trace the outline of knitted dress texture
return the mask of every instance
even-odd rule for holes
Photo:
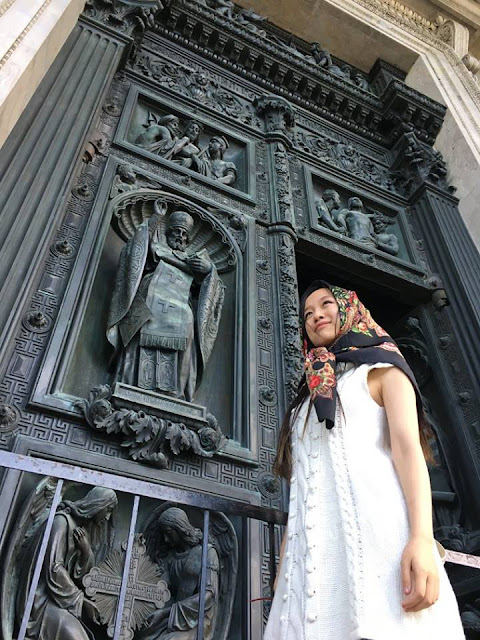
[[[454,593],[435,549],[440,575],[440,597],[434,605],[417,613],[404,613],[401,606],[402,594],[400,567],[402,553],[409,537],[408,517],[404,495],[392,462],[385,410],[374,402],[368,391],[367,378],[369,369],[393,365],[379,363],[375,365],[346,366],[344,373],[338,376],[338,400],[335,427],[328,431],[311,410],[307,422],[308,402],[304,403],[292,427],[293,471],[291,481],[287,542],[276,592],[263,640],[428,640],[465,640]]]

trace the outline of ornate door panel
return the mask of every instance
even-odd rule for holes
[[[443,160],[432,147],[446,109],[404,85],[401,71],[379,60],[368,74],[348,66],[317,46],[293,38],[251,10],[238,9],[230,2],[147,1],[134,4],[91,0],[71,37],[7,145],[8,169],[1,181],[5,189],[34,165],[33,179],[4,208],[11,231],[3,236],[0,265],[13,264],[4,281],[11,309],[1,317],[3,334],[0,397],[0,433],[3,450],[71,464],[127,480],[141,479],[147,498],[157,485],[170,490],[168,502],[175,502],[175,490],[196,491],[203,509],[221,499],[282,510],[287,498],[272,470],[279,424],[300,372],[298,295],[312,279],[322,277],[357,290],[377,319],[396,337],[418,378],[435,431],[439,466],[432,470],[436,528],[442,539],[468,551],[476,551],[480,501],[479,483],[478,324],[478,256],[461,219]],[[195,541],[188,553],[201,553],[201,517],[190,503],[183,516],[170,504],[141,503],[142,523],[128,547],[143,571],[118,582],[136,498],[131,485],[122,498],[99,490],[99,500],[115,502],[119,530],[107,561],[99,555],[78,592],[101,608],[94,637],[150,637],[144,628],[152,612],[181,602],[171,531],[182,527]],[[270,552],[277,550],[281,531],[265,524],[283,519],[269,514],[261,524],[219,514],[212,516],[211,582],[219,572],[220,596],[202,609],[208,638],[242,638],[259,638],[270,595]],[[19,468],[4,475],[3,496],[13,504],[2,520],[4,562],[20,562],[12,548],[39,534],[20,503],[42,497],[42,527],[50,512],[51,528],[62,521],[51,508],[54,487]],[[137,618],[121,630],[110,613],[121,592],[127,595]],[[58,540],[88,551],[73,515]],[[10,599],[2,598],[9,617],[3,640],[10,640],[21,626]],[[476,595],[466,572],[453,576],[463,603]],[[72,485],[65,496],[77,511],[93,497]],[[166,629],[165,611],[154,616],[159,639]],[[51,112],[47,140],[34,135]],[[201,564],[196,557],[190,580],[199,578]],[[154,521],[168,533],[158,538],[152,533]],[[92,512],[85,527],[95,537]],[[2,589],[22,588],[17,578]],[[194,618],[177,623],[196,629]],[[144,582],[149,596],[138,604]],[[109,593],[107,574],[118,593]],[[18,145],[21,129],[30,131]]]

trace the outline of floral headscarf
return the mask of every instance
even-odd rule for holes
[[[339,305],[340,331],[333,344],[328,347],[312,347],[305,334],[303,343],[304,365],[307,384],[319,421],[326,420],[326,426],[329,430],[334,426],[337,390],[336,368],[337,362],[350,362],[357,364],[385,362],[397,366],[410,378],[417,395],[417,407],[421,410],[420,396],[414,375],[397,346],[389,334],[374,321],[370,313],[360,301],[356,293],[336,286],[328,286]]]

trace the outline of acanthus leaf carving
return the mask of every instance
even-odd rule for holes
[[[256,128],[260,127],[260,122],[251,105],[237,97],[233,93],[222,86],[218,78],[205,71],[201,71],[174,64],[170,59],[158,57],[143,51],[133,59],[129,61],[129,68],[153,79],[159,85],[177,93],[193,99],[196,103],[204,105]]]
[[[297,134],[297,146],[301,149],[322,161],[346,171],[351,175],[353,175],[390,191],[396,192],[396,188],[388,169],[359,152],[356,147],[351,144],[341,142],[329,136],[318,136],[304,132]]]
[[[265,114],[266,133],[279,133],[287,135],[291,135],[293,129],[295,125],[295,111],[289,102],[283,98],[272,95],[263,95],[255,99],[253,103],[259,113]]]
[[[85,4],[84,14],[89,17],[124,34],[130,35],[142,33],[149,27],[154,27],[156,14],[164,8],[164,3],[159,0],[142,0],[132,3],[125,0],[87,0]]]
[[[206,424],[198,429],[157,416],[149,414],[142,410],[137,411],[125,408],[116,408],[112,390],[109,385],[100,385],[92,389],[87,400],[83,399],[76,401],[75,405],[80,409],[89,426],[98,431],[120,436],[122,446],[126,448],[130,457],[135,461],[148,463],[161,468],[167,468],[169,459],[182,453],[190,451],[195,454],[204,457],[211,457],[226,444],[226,439],[212,414],[207,414]]]

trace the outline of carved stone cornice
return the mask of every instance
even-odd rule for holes
[[[381,98],[384,104],[386,120],[391,121],[394,125],[391,135],[392,140],[397,139],[406,128],[414,132],[419,139],[433,145],[441,127],[446,113],[446,107],[408,87],[402,82],[392,79]]]
[[[439,24],[437,20],[433,21],[428,19],[418,12],[413,10],[412,8],[396,0],[372,0],[378,5],[384,9],[385,13],[395,16],[413,25],[418,29],[431,34],[436,34]]]
[[[98,23],[110,28],[119,33],[129,36],[137,36],[141,34],[149,27],[153,27],[155,16],[164,6],[161,0],[136,0],[132,1],[124,0],[86,0],[84,11],[84,15]]]
[[[404,27],[409,26],[417,32],[421,32],[429,36],[433,39],[438,29],[439,23],[428,19],[410,7],[396,0],[355,0],[353,1],[371,10],[371,11]]]
[[[367,9],[376,15],[399,27],[406,32],[418,38],[429,46],[439,51],[445,55],[448,61],[456,71],[469,95],[476,103],[480,105],[480,88],[472,74],[463,63],[461,57],[450,44],[438,37],[437,31],[439,25],[427,20],[400,2],[391,2],[387,0],[351,0],[356,4],[363,8]],[[480,133],[480,126],[472,121],[473,125],[478,133]]]
[[[401,80],[393,73],[384,74],[378,88],[385,93],[386,81],[397,80],[396,91],[403,95],[385,110],[384,95],[380,97],[339,75],[341,62],[335,62],[338,73],[329,72],[309,51],[309,43],[301,42],[295,45],[286,43],[279,37],[273,26],[262,24],[262,35],[252,32],[234,20],[218,13],[206,5],[185,0],[172,0],[155,21],[154,31],[189,48],[220,65],[236,72],[240,68],[244,77],[262,87],[263,91],[275,94],[323,118],[381,144],[391,144],[402,134],[393,116],[405,111],[408,102],[412,102],[410,110],[414,117],[416,134],[423,140],[432,143],[442,122],[437,116],[443,108],[434,106],[433,100],[421,105],[421,96],[415,90],[404,88],[401,92],[399,88]],[[269,123],[270,131],[275,124]],[[393,97],[389,92],[386,99]]]

